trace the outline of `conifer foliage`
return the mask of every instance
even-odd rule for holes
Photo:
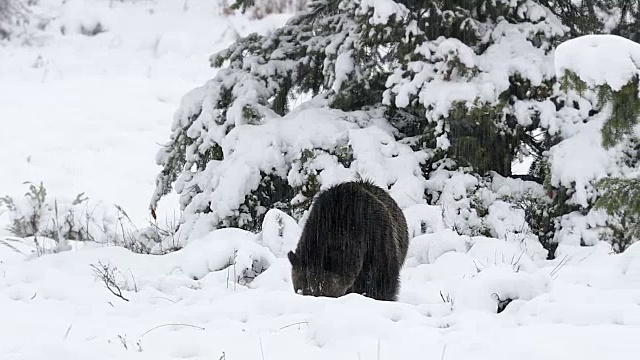
[[[330,184],[365,176],[387,187],[403,207],[427,203],[442,206],[458,233],[507,237],[515,233],[547,243],[558,242],[562,228],[576,225],[566,216],[576,211],[583,215],[591,210],[595,197],[580,203],[580,188],[558,179],[561,145],[570,139],[569,122],[602,114],[613,104],[614,115],[603,129],[605,145],[620,135],[631,136],[637,123],[630,120],[637,110],[637,81],[614,94],[604,86],[592,98],[569,86],[571,75],[559,78],[553,63],[556,46],[574,37],[590,33],[617,33],[632,37],[638,11],[637,4],[624,0],[584,1],[581,7],[573,0],[548,1],[544,0],[497,1],[483,0],[313,0],[282,27],[267,35],[251,34],[211,57],[211,65],[220,69],[214,78],[186,95],[175,117],[169,142],[159,151],[156,161],[162,167],[150,208],[155,209],[161,197],[175,189],[183,208],[183,238],[218,227],[235,226],[258,232],[265,211],[276,207],[300,221],[316,192]],[[512,163],[525,155],[535,159],[528,175],[513,176]],[[509,213],[521,213],[524,224],[506,232],[499,223]],[[233,6],[243,10],[253,2],[240,0]],[[508,193],[495,184],[511,184]],[[616,113],[628,120],[618,123]],[[629,152],[629,158],[638,159],[637,153]],[[597,178],[589,179],[592,189]]]
[[[22,0],[0,0],[0,40],[7,38],[10,38],[14,31],[18,29],[21,25],[22,26],[29,22],[30,11],[26,5],[24,4]]]
[[[563,43],[556,51],[556,68],[559,78],[559,100],[566,104],[562,111],[558,112],[558,130],[562,141],[550,148],[550,160],[553,186],[558,189],[557,210],[562,217],[557,237],[567,242],[591,245],[602,239],[609,241],[617,251],[621,251],[639,238],[635,230],[637,217],[638,173],[640,166],[640,132],[638,126],[640,115],[638,79],[640,72],[640,45],[624,38],[608,35],[588,35]]]
[[[407,8],[390,0],[384,2],[390,12],[381,14],[366,0],[362,2],[325,0],[311,2],[307,10],[296,15],[283,27],[266,36],[250,35],[211,57],[211,66],[222,67],[216,77],[184,98],[184,102],[176,115],[171,140],[160,153],[157,160],[164,167],[157,180],[157,187],[151,205],[154,209],[160,197],[168,193],[174,183],[184,206],[190,205],[196,196],[199,202],[192,211],[208,213],[217,206],[199,195],[212,186],[201,175],[217,163],[226,160],[221,145],[232,129],[245,125],[259,126],[266,119],[278,118],[290,112],[291,100],[302,96],[314,98],[316,103],[347,111],[364,110],[379,104],[384,86],[386,67],[392,57],[383,51],[384,45],[371,39],[384,34],[390,43],[384,24],[390,19],[408,14]],[[269,208],[278,203],[282,209],[292,213],[287,204],[293,199],[295,186],[285,180],[290,163],[278,173],[264,168],[249,194],[242,194],[245,199],[230,206],[241,206],[232,216],[220,217],[220,226],[235,225],[254,230],[260,225],[259,217]],[[326,149],[311,148],[297,156],[301,167],[319,152],[337,157],[339,163],[346,164],[351,156],[348,144],[337,144]],[[306,184],[300,186],[299,192],[309,198],[319,189],[314,176],[310,176]],[[355,117],[359,116],[341,114],[337,117]],[[372,26],[369,19],[374,19]]]

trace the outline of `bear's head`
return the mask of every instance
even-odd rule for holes
[[[336,297],[342,296],[351,291],[355,278],[328,271],[319,266],[314,266],[303,261],[291,250],[288,254],[288,258],[292,266],[292,280],[294,291],[299,294],[315,296]]]

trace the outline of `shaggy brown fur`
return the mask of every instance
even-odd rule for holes
[[[306,295],[338,297],[352,292],[380,300],[396,301],[400,285],[399,274],[405,260],[409,241],[406,221],[403,213],[397,204],[385,190],[367,181],[355,181],[336,185],[318,194],[313,203],[295,253],[290,251],[288,256],[292,266],[292,279],[295,291]]]

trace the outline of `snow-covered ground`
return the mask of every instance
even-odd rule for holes
[[[640,331],[640,243],[621,255],[609,255],[607,246],[586,247],[578,252],[563,249],[567,253],[555,262],[533,261],[502,240],[482,238],[463,239],[446,230],[431,238],[461,245],[458,249],[445,252],[429,239],[416,240],[411,248],[402,277],[402,288],[398,303],[378,302],[355,294],[336,299],[301,296],[292,292],[287,257],[275,257],[256,236],[237,229],[223,229],[188,244],[183,250],[163,256],[133,254],[123,248],[74,245],[76,250],[25,261],[20,252],[29,252],[29,246],[9,240],[14,248],[0,246],[0,358],[9,360],[132,359],[442,359],[637,359],[637,341]],[[115,279],[126,301],[112,294],[90,266],[102,264],[115,271]],[[242,272],[254,262],[267,269],[246,286]],[[514,299],[503,312],[496,314],[498,299]],[[432,264],[425,254],[442,252]],[[235,265],[226,266],[233,258],[236,249]],[[242,277],[240,285],[233,280]]]
[[[83,191],[90,199],[121,205],[138,225],[145,225],[148,218],[148,204],[154,189],[155,176],[160,169],[154,162],[160,144],[167,142],[174,114],[183,95],[213,77],[215,70],[209,66],[208,56],[229,45],[238,34],[245,35],[253,31],[266,32],[284,23],[290,15],[278,15],[258,21],[249,21],[243,16],[222,17],[217,1],[203,0],[98,1],[94,0],[41,0],[36,12],[44,19],[50,19],[46,32],[31,40],[31,47],[15,41],[0,49],[0,195],[21,196],[27,190],[23,182],[43,182],[50,196],[72,197]],[[176,199],[169,199],[159,209],[158,218],[172,220],[179,216]],[[92,28],[99,21],[107,31],[93,37],[80,34],[80,27]]]
[[[589,248],[560,246],[557,260],[546,262],[536,249],[498,239],[461,237],[434,221],[433,233],[413,238],[402,276],[402,289],[397,303],[377,302],[354,294],[337,299],[305,297],[293,294],[286,251],[293,246],[299,230],[287,225],[284,238],[277,238],[277,231],[265,231],[261,237],[235,229],[220,230],[189,243],[184,249],[164,256],[138,255],[119,247],[102,247],[89,243],[71,243],[72,251],[35,258],[33,242],[4,237],[6,217],[0,217],[0,360],[171,359],[417,359],[563,359],[637,359],[640,334],[640,243],[620,255],[612,255],[605,243]],[[286,15],[251,22],[242,17],[223,18],[214,0],[151,0],[147,1],[41,0],[39,10],[44,15],[56,15],[45,34],[28,46],[13,42],[0,49],[0,195],[22,196],[26,189],[22,181],[44,182],[50,196],[72,197],[83,191],[93,200],[122,205],[139,226],[144,224],[157,170],[154,159],[159,143],[166,142],[174,113],[183,94],[213,77],[206,58],[232,41],[235,32],[266,31],[286,21]],[[126,301],[111,293],[93,267],[102,264],[108,268]],[[158,219],[171,218],[176,210],[176,198],[168,197],[160,206]],[[79,26],[91,27],[98,21],[108,30],[92,38],[78,33]],[[496,313],[500,300],[514,299],[502,313]],[[40,238],[41,247],[53,246]],[[247,279],[263,270],[252,282]]]

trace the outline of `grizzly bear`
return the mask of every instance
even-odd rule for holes
[[[294,290],[304,295],[337,297],[350,293],[356,293],[378,300],[395,301],[400,287],[399,275],[406,257],[409,239],[406,220],[402,211],[390,195],[384,190],[368,181],[354,181],[339,184],[320,192],[314,200],[295,252],[289,251],[288,257],[292,267],[292,279]]]

